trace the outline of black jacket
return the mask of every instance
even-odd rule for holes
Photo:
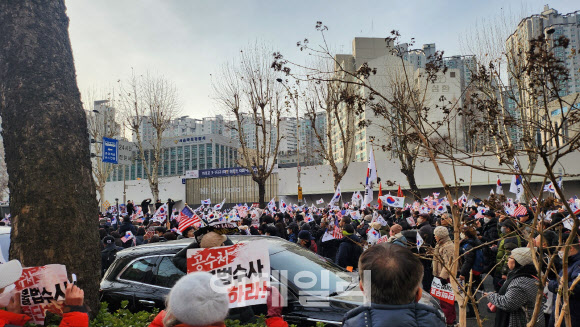
[[[127,212],[129,216],[130,216],[135,213],[135,211],[134,204],[132,202],[127,204]]]
[[[340,240],[340,244],[336,256],[335,263],[340,266],[344,268],[351,266],[355,269],[358,268],[358,262],[359,258],[362,253],[362,247],[358,244],[362,243],[359,237],[355,235],[351,235],[349,236],[345,236]]]
[[[137,231],[135,226],[130,222],[123,222],[119,229],[119,233],[122,237],[125,236],[125,235],[127,231],[131,231],[134,236],[136,235]],[[134,240],[130,240],[124,243],[123,242],[123,247],[126,248],[130,247],[132,245],[133,241]]]
[[[476,250],[471,250],[474,248],[482,244],[478,239],[474,239],[466,238],[461,242],[460,246],[463,252],[461,254],[465,253],[463,257],[463,263],[460,269],[460,275],[465,277],[467,281],[469,279],[470,272],[473,268],[476,258]]]
[[[482,243],[487,243],[493,241],[497,241],[499,238],[499,232],[497,226],[498,223],[497,218],[491,218],[491,220],[487,223],[482,226],[481,233],[482,238],[481,239]]]
[[[145,214],[149,213],[149,206],[151,202],[151,200],[150,199],[146,199],[141,202],[141,206],[143,214],[143,215],[147,215]]]

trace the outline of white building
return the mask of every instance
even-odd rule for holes
[[[382,94],[389,97],[394,90],[393,86],[397,83],[405,82],[405,73],[413,87],[423,90],[426,82],[425,65],[436,52],[435,44],[425,44],[422,49],[408,49],[407,44],[400,44],[394,51],[392,42],[383,38],[357,38],[353,40],[353,55],[345,54],[337,55],[336,59],[345,71],[355,72],[365,63],[371,68],[375,68],[377,72],[368,76],[368,83]],[[440,72],[436,81],[430,84],[426,91],[427,93],[425,106],[431,108],[429,120],[433,122],[443,119],[443,111],[439,108],[443,105],[450,106],[449,102],[458,107],[462,105],[464,100],[462,96],[463,91],[471,78],[471,68],[475,66],[475,58],[457,56],[443,59],[448,68],[447,73]],[[366,105],[363,112],[357,115],[343,111],[339,116],[343,124],[352,124],[355,128],[355,137],[351,144],[345,145],[341,144],[339,131],[333,129],[332,137],[333,151],[338,162],[344,162],[344,147],[354,146],[354,157],[346,159],[353,161],[367,161],[371,144],[377,148],[392,141],[384,130],[388,123],[384,118],[376,116],[370,106]],[[457,145],[464,146],[465,130],[462,121],[458,119],[451,122],[452,138],[456,140]],[[367,88],[358,90],[365,98],[370,95]],[[372,122],[365,127],[358,127],[359,122],[367,120]],[[442,136],[449,136],[443,129],[448,130],[440,126]],[[333,118],[333,126],[337,124]]]

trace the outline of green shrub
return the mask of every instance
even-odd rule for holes
[[[90,327],[147,327],[152,322],[159,312],[159,310],[154,308],[152,312],[143,311],[135,313],[132,313],[127,309],[128,301],[123,301],[120,309],[112,313],[108,311],[108,305],[106,302],[102,302],[99,312],[96,316],[90,323]],[[249,324],[242,324],[237,320],[226,320],[225,323],[227,327],[265,327],[267,326],[265,322],[266,318],[263,315],[256,318],[258,322]],[[53,315],[48,315],[46,321],[46,327],[57,327],[60,322],[60,317]],[[323,324],[318,323],[316,327],[323,327]],[[36,325],[28,324],[24,327],[31,327]],[[290,326],[296,327],[294,324]]]

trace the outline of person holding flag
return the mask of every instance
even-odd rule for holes
[[[365,183],[365,194],[362,206],[363,209],[367,207],[372,203],[373,199],[372,182],[377,180],[377,174],[373,150],[372,146],[371,146],[369,154],[367,173]]]
[[[514,169],[515,173],[512,177],[512,181],[510,187],[510,192],[516,194],[517,201],[521,201],[521,198],[524,192],[524,187],[523,187],[521,171],[516,159],[514,157]]]
[[[330,208],[331,207],[334,206],[335,203],[340,200],[341,196],[341,193],[340,184],[339,184],[336,189],[335,193],[333,197],[329,203]]]
[[[500,178],[499,179],[499,174],[498,177],[496,184],[496,194],[500,195],[503,194],[503,190]]]

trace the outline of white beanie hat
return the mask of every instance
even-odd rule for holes
[[[449,232],[447,228],[443,226],[437,226],[434,230],[434,235],[440,238],[448,237],[449,236]]]
[[[0,289],[4,288],[13,284],[21,278],[22,272],[22,266],[18,260],[12,260],[0,265]]]
[[[511,251],[511,257],[518,263],[523,266],[527,265],[532,263],[533,261],[531,250],[531,248],[525,247],[520,247]]]
[[[167,309],[179,322],[189,325],[200,326],[223,322],[228,314],[229,299],[227,292],[217,292],[219,288],[226,290],[222,282],[217,279],[212,280],[213,275],[206,272],[197,272],[183,276],[173,287],[168,296]],[[214,282],[215,290],[211,287]]]

